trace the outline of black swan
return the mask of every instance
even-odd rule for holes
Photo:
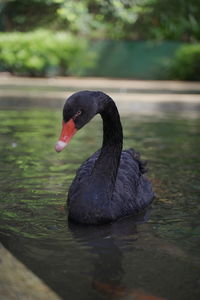
[[[62,151],[69,142],[73,135],[94,117],[98,112],[103,120],[103,141],[102,148],[96,152],[81,165],[69,189],[68,196],[68,207],[69,219],[81,224],[100,224],[109,223],[123,217],[137,214],[151,203],[154,195],[150,181],[143,174],[145,171],[144,164],[141,162],[139,153],[132,149],[122,151],[123,139],[123,133],[119,114],[116,106],[114,102],[109,96],[102,92],[98,91],[80,91],[70,96],[65,103],[63,110],[63,121],[61,134],[59,140],[56,144],[55,148],[57,152]]]

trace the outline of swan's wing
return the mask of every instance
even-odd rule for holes
[[[133,149],[129,149],[122,152],[115,188],[113,195],[113,202],[118,203],[119,209],[122,209],[124,215],[130,214],[130,212],[136,213],[141,210],[145,208],[146,206],[150,204],[154,196],[152,189],[151,183],[144,174],[146,172],[145,168],[145,164],[140,160],[140,156],[138,152],[134,151]]]
[[[123,216],[137,213],[151,203],[154,195],[151,184],[144,174],[145,170],[145,164],[141,161],[138,153],[132,149],[122,152],[115,187],[112,198],[111,202],[112,210],[114,214]],[[74,179],[69,189],[68,196],[68,203],[69,205],[71,200],[76,196],[77,190],[77,186],[84,185],[84,182],[87,182],[96,161],[100,153],[100,149],[85,161],[77,171]],[[113,215],[113,219],[115,218]]]
[[[74,178],[72,183],[69,189],[68,194],[68,205],[69,203],[77,189],[77,186],[84,183],[85,179],[87,181],[90,174],[93,169],[95,162],[97,159],[100,153],[100,150],[98,150],[82,164],[76,172],[75,178]]]

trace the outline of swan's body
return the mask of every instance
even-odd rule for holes
[[[88,159],[86,160],[78,170],[75,178],[69,190],[68,197],[68,202],[69,218],[79,223],[88,224],[99,224],[111,222],[125,216],[136,214],[142,210],[150,204],[154,196],[151,185],[147,178],[143,175],[144,171],[143,165],[139,158],[139,154],[132,149],[122,151],[123,135],[119,114],[114,101],[108,96],[101,92],[96,92],[82,91],[71,96],[66,103],[63,110],[64,126],[70,123],[73,129],[70,137],[70,134],[63,131],[60,139],[56,146],[56,151],[61,151],[65,146],[75,132],[82,127],[97,113],[101,114],[103,121],[103,128],[104,132],[102,148],[95,153]],[[74,121],[74,128],[72,124]]]

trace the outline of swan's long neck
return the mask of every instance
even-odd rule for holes
[[[114,187],[121,155],[122,148],[123,144],[123,135],[122,128],[118,111],[116,106],[113,100],[110,98],[104,103],[103,108],[100,112],[103,122],[103,142],[101,150],[99,157],[96,162],[93,171],[93,175],[98,179],[100,184],[102,184],[102,188],[106,189],[108,193],[112,195]]]

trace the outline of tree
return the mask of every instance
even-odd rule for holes
[[[54,29],[60,29],[69,30],[75,33],[91,38],[128,39],[152,39],[161,40],[165,39],[172,40],[195,41],[200,40],[200,2],[195,0],[167,0],[73,0],[18,0],[4,1],[0,14],[0,19],[3,20],[4,30],[11,30],[15,29],[24,31],[39,27],[46,27]]]
[[[49,26],[53,28],[53,24],[57,23],[59,19],[57,12],[58,7],[59,9],[59,4],[57,4],[52,0],[28,0],[30,1],[24,0],[0,0],[0,9],[1,31],[12,31],[16,30],[21,31],[28,31],[36,28],[41,27]]]

